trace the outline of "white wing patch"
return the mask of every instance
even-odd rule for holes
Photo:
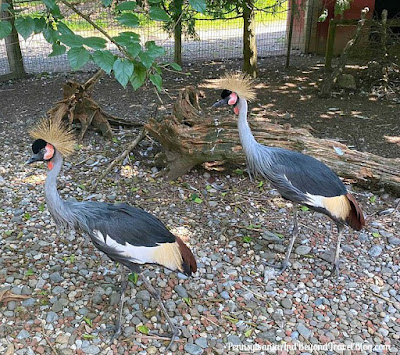
[[[164,243],[155,247],[135,246],[128,243],[124,245],[119,244],[108,235],[104,239],[104,235],[98,230],[93,230],[93,237],[101,244],[105,244],[116,251],[127,260],[137,264],[156,263],[162,265],[172,270],[178,269],[182,272],[182,257],[179,251],[179,247],[177,243]]]
[[[141,264],[148,263],[152,263],[156,262],[153,257],[154,252],[158,247],[135,246],[128,243],[124,245],[119,244],[108,235],[107,234],[105,239],[103,235],[99,230],[94,230],[93,236],[102,244],[105,244],[111,248],[115,250],[123,256],[128,260],[135,263]]]
[[[324,201],[325,197],[320,195],[313,195],[307,192],[305,195],[306,195],[309,202],[305,202],[308,204],[315,207],[320,207],[325,208]]]

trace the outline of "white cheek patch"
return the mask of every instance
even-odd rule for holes
[[[228,101],[228,105],[235,105],[238,99],[238,97],[235,93],[231,93],[230,96],[229,100]]]

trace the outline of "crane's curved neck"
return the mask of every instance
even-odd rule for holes
[[[251,155],[253,150],[257,143],[252,133],[247,120],[248,108],[247,101],[243,98],[239,98],[239,101],[237,105],[238,111],[238,128],[240,140],[246,156]]]
[[[55,149],[55,154],[51,161],[53,165],[52,169],[48,173],[45,183],[45,196],[47,205],[49,210],[57,225],[65,226],[65,225],[69,224],[66,218],[70,213],[69,208],[65,202],[61,198],[57,190],[57,178],[62,166],[63,158],[61,154]]]

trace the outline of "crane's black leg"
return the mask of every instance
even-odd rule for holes
[[[287,268],[289,261],[290,256],[294,245],[294,243],[298,234],[297,210],[297,209],[295,205],[293,208],[293,227],[291,239],[286,253],[284,261],[282,262],[280,266],[274,265],[276,264],[268,264],[268,267],[269,266],[279,269],[280,274],[281,273]]]
[[[332,273],[335,272],[336,272],[336,276],[339,277],[340,272],[339,265],[339,260],[340,248],[342,232],[343,228],[342,227],[339,223],[336,224],[338,231],[338,235],[337,240],[335,253],[333,262]]]
[[[110,339],[110,343],[120,335],[121,331],[121,323],[123,310],[123,306],[125,301],[125,292],[128,284],[126,274],[125,266],[121,264],[120,263],[121,275],[120,273],[121,280],[120,301],[119,308],[118,317],[115,324],[114,333]]]
[[[139,274],[146,288],[149,292],[158,302],[163,313],[169,324],[172,331],[171,341],[170,342],[166,350],[167,351],[168,351],[175,340],[178,336],[179,334],[179,330],[173,322],[168,313],[163,303],[159,293],[157,291],[152,285],[148,279],[143,274]]]

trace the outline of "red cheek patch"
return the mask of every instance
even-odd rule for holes
[[[230,96],[228,103],[228,105],[232,105],[236,104],[236,103],[238,99],[238,97],[235,93],[231,93]]]
[[[233,108],[234,113],[237,115],[239,114],[239,110],[237,106]]]
[[[54,165],[55,164],[51,161],[49,161],[48,164],[48,169],[51,170],[53,169]]]
[[[49,159],[53,158],[54,154],[54,148],[51,144],[47,144],[45,148],[44,160],[51,160]]]

